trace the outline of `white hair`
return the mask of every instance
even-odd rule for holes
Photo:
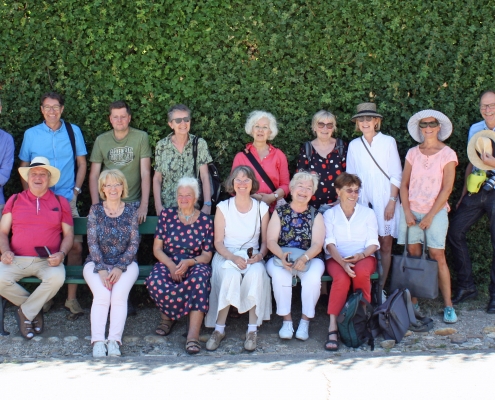
[[[271,133],[267,140],[272,140],[276,137],[278,133],[278,129],[276,119],[273,114],[262,110],[256,110],[251,112],[248,117],[245,126],[245,130],[248,135],[253,136],[252,130],[254,125],[262,118],[267,118],[269,121],[269,126]]]
[[[311,181],[313,186],[312,195],[316,192],[318,185],[319,179],[319,175],[315,174],[302,170],[301,171],[295,174],[291,180],[289,184],[289,187],[291,191],[293,190],[300,181]]]
[[[183,177],[178,181],[177,186],[177,190],[178,192],[179,188],[186,187],[190,187],[193,191],[195,196],[195,200],[197,201],[199,197],[199,186],[198,181],[196,178],[190,177]]]

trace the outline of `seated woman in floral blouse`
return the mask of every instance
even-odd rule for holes
[[[119,349],[127,315],[127,301],[129,293],[138,276],[139,271],[138,266],[134,261],[139,245],[138,218],[136,209],[121,200],[129,194],[126,179],[120,170],[105,170],[100,175],[98,182],[99,192],[104,202],[92,205],[88,216],[87,233],[89,252],[83,272],[84,277],[94,296],[91,312],[91,341],[93,345],[93,357],[103,357],[107,355],[105,332],[109,308],[110,308],[110,323],[108,339],[108,356],[121,356]]]

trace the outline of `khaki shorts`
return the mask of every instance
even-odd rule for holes
[[[80,216],[77,209],[77,196],[73,196],[72,200],[70,202],[71,211],[72,215],[73,218],[78,217]],[[83,241],[83,236],[81,235],[74,235],[74,242],[78,242],[82,243]]]

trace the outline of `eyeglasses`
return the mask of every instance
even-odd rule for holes
[[[251,182],[251,179],[249,179],[241,180],[236,178],[235,180],[234,178],[234,182],[237,184],[247,184]]]
[[[350,194],[355,193],[355,194],[359,194],[361,189],[354,189],[346,188],[348,189],[343,189],[346,193]]]
[[[334,123],[326,123],[326,124],[322,122],[318,122],[317,125],[320,129],[323,129],[326,125],[327,129],[333,129],[334,127]]]
[[[111,119],[115,121],[125,120],[129,118],[129,116],[112,116]]]
[[[60,111],[61,107],[60,105],[57,105],[53,106],[42,106],[42,107],[45,111],[49,111],[52,110],[57,112]]]
[[[190,122],[190,117],[185,117],[181,118],[175,118],[171,120],[178,124],[182,123],[184,121],[186,123]]]
[[[309,187],[300,185],[298,185],[294,188],[297,189],[307,191],[312,191],[313,189],[313,187]]]
[[[480,110],[484,110],[488,109],[491,110],[495,110],[495,103],[490,103],[492,104],[481,104],[480,106]]]
[[[121,184],[123,183],[118,183],[114,184],[107,184],[102,187],[109,189],[117,188],[123,185]]]
[[[361,117],[356,117],[357,121],[362,122],[366,121],[368,122],[372,120],[374,118],[370,116],[359,116]]]
[[[432,128],[435,128],[439,126],[441,124],[437,121],[432,121],[430,122],[419,122],[419,127],[422,128],[427,128],[428,126]]]
[[[271,129],[267,126],[262,126],[264,127],[260,126],[259,127],[258,125],[254,126],[254,129],[256,130],[260,130],[267,131]]]

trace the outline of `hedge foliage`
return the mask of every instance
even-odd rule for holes
[[[385,117],[382,131],[396,137],[402,156],[413,143],[406,130],[407,119],[415,112],[425,108],[434,108],[446,113],[453,121],[454,133],[447,143],[458,152],[460,163],[453,203],[457,200],[466,161],[465,142],[469,125],[481,119],[476,101],[480,92],[493,85],[494,25],[495,2],[486,0],[459,0],[427,2],[420,0],[277,0],[257,2],[234,0],[125,0],[70,0],[0,2],[0,95],[4,104],[0,126],[14,135],[19,147],[25,129],[40,122],[39,97],[44,91],[55,90],[66,95],[65,119],[82,126],[90,152],[95,136],[109,128],[107,106],[111,101],[123,98],[133,107],[133,126],[149,132],[153,144],[169,133],[165,111],[172,103],[183,102],[193,109],[193,130],[207,140],[215,160],[225,175],[234,156],[250,138],[242,132],[246,117],[252,109],[266,109],[277,117],[281,130],[273,144],[283,149],[294,167],[300,143],[311,137],[310,122],[312,114],[322,108],[332,110],[338,117],[339,135],[350,140],[355,134],[349,119],[357,103],[372,100]],[[479,282],[486,282],[491,252],[485,220],[469,237]],[[19,189],[15,178],[6,189],[8,193]],[[82,205],[87,211],[89,201]]]

